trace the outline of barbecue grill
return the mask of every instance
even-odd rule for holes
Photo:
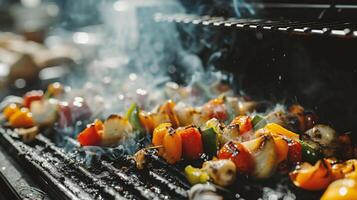
[[[252,97],[289,105],[297,102],[317,113],[323,122],[330,124],[341,132],[356,132],[357,95],[355,86],[357,86],[357,69],[355,65],[355,47],[357,47],[357,25],[354,20],[357,14],[357,2],[329,1],[312,0],[308,1],[252,1],[237,5],[235,9],[229,6],[231,2],[213,0],[204,3],[181,0],[188,12],[184,14],[166,13],[154,13],[152,20],[159,24],[175,25],[180,35],[184,49],[198,55],[206,66],[213,67],[233,74],[234,89]],[[7,151],[4,160],[15,164],[6,166],[0,176],[1,198],[8,199],[36,198],[43,199],[187,199],[190,186],[182,172],[186,164],[182,163],[172,166],[153,154],[149,154],[148,167],[143,170],[136,169],[133,159],[121,148],[100,150],[80,148],[77,141],[67,138],[59,144],[54,143],[53,130],[46,130],[43,135],[38,135],[34,142],[26,144],[9,128],[3,126],[0,130],[0,147]],[[267,181],[251,182],[243,180],[237,185],[227,188],[218,187],[218,193],[226,199],[267,199],[272,196],[278,199],[318,199],[322,192],[307,192],[293,186],[288,177],[278,176]],[[112,158],[107,156],[103,151],[111,151]],[[20,173],[19,179],[15,180],[10,177]],[[355,143],[357,137],[353,137]]]

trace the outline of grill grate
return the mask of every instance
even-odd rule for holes
[[[30,144],[24,144],[12,130],[0,128],[0,144],[6,148],[24,167],[27,172],[38,182],[51,198],[56,199],[169,199],[187,199],[187,191],[190,187],[182,172],[187,163],[182,162],[174,166],[168,164],[154,154],[147,155],[147,167],[143,170],[136,169],[134,161],[127,155],[122,155],[114,161],[103,156],[99,159],[94,159],[92,165],[86,165],[75,158],[83,152],[74,141],[72,151],[65,151],[65,148],[58,147],[47,138],[41,135],[37,136],[34,142]],[[251,199],[266,198],[270,195],[274,195],[281,199],[288,198],[295,199],[316,199],[322,194],[318,192],[307,193],[292,186],[287,176],[275,176],[267,181],[253,182],[245,179],[241,179],[234,185],[229,188],[221,188],[217,186],[218,193],[226,199]],[[195,165],[200,163],[189,163]]]
[[[229,27],[233,28],[250,30],[269,31],[275,31],[292,34],[317,35],[322,35],[339,37],[350,38],[357,38],[357,24],[352,22],[344,21],[305,21],[283,20],[255,19],[243,19],[229,18],[206,16],[200,16],[188,14],[163,14],[159,13],[154,16],[155,21],[160,22],[172,22],[186,24],[192,24],[209,26],[222,27]]]

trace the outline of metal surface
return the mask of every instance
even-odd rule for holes
[[[357,31],[357,24],[352,22],[340,20],[321,21],[317,20],[296,21],[292,20],[249,19],[225,18],[221,17],[207,16],[200,16],[188,14],[157,14],[154,19],[158,22],[172,22],[188,24],[202,25],[206,26],[225,27],[229,27],[235,29],[255,30],[264,31],[273,31],[291,34],[308,35],[321,35],[338,37],[345,38],[351,38],[355,39],[357,38],[356,34],[352,34]]]
[[[10,130],[0,129],[0,142],[1,146],[6,147],[23,167],[27,174],[31,176],[51,198],[56,199],[187,199],[187,191],[190,187],[183,173],[183,169],[188,163],[182,162],[176,165],[171,165],[156,156],[152,154],[148,155],[146,168],[143,170],[136,169],[135,164],[131,157],[126,155],[122,155],[114,160],[108,160],[105,156],[99,159],[95,159],[91,165],[86,165],[77,159],[78,155],[82,153],[81,149],[74,144],[72,150],[68,151],[55,145],[48,139],[42,135],[38,135],[37,139],[30,144],[23,144],[14,132]],[[280,199],[316,199],[321,194],[318,192],[311,192],[307,193],[294,187],[287,176],[276,175],[267,181],[263,181],[253,182],[244,178],[239,180],[236,184],[228,188],[222,188],[218,187],[218,193],[225,197],[225,199],[251,199],[266,198],[273,195]],[[197,166],[201,165],[201,160],[197,163],[189,163]]]

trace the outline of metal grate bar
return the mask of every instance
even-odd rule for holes
[[[154,19],[158,22],[164,22],[189,23],[206,26],[227,27],[242,29],[246,29],[266,31],[272,30],[282,32],[284,33],[299,34],[303,33],[307,35],[312,34],[334,36],[340,37],[357,38],[357,27],[355,23],[343,21],[300,21],[278,20],[256,19],[244,19],[228,18],[228,19],[220,17],[200,16],[185,14],[171,14],[167,15],[161,14],[155,14]]]

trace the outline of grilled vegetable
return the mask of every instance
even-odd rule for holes
[[[207,172],[201,169],[193,167],[190,165],[189,165],[185,167],[185,174],[188,181],[193,185],[200,183],[206,183],[210,178]]]
[[[85,98],[79,97],[75,97],[73,101],[70,104],[69,102],[69,107],[71,111],[72,119],[74,121],[80,121],[89,119],[91,117],[92,113],[88,105],[84,99]]]
[[[230,160],[213,160],[211,161],[206,161],[203,165],[202,170],[204,170],[209,176],[213,183],[224,187],[233,184],[236,178],[236,167],[235,163]]]
[[[64,91],[64,87],[61,83],[57,82],[54,83],[50,84],[49,84],[46,91],[44,95],[44,98],[52,98],[50,97],[56,98],[61,96],[62,94],[63,96]]]
[[[251,121],[255,131],[256,130],[257,130],[261,128],[265,127],[265,126],[267,123],[265,119],[261,116],[259,115],[255,115],[252,120],[253,121]]]
[[[133,129],[131,125],[127,119],[122,117],[118,115],[113,114],[108,117],[104,122],[103,127],[103,131],[101,144],[104,145],[111,145],[116,144],[120,141],[126,137],[131,133],[132,133]]]
[[[197,159],[203,154],[203,147],[201,135],[198,129],[194,126],[187,126],[189,127],[180,128],[175,131],[181,136],[182,144],[183,155],[186,159],[190,160]]]
[[[97,127],[94,123],[92,124],[91,124],[78,135],[77,139],[81,145],[82,146],[95,146],[100,144],[102,139],[101,135],[99,131],[102,131],[95,128]]]
[[[4,117],[8,120],[9,120],[9,119],[12,115],[18,111],[20,111],[20,107],[17,104],[13,103],[11,104],[6,107],[5,108],[3,112]]]
[[[66,129],[64,128],[71,127],[73,124],[74,120],[73,120],[71,108],[69,106],[68,102],[60,102],[57,109],[58,111],[58,124],[61,129]]]
[[[215,131],[214,128],[208,128],[204,130],[203,130],[201,134],[202,136],[203,145],[204,149],[204,152],[211,157],[214,156],[216,156],[219,146],[218,139],[218,135]]]
[[[34,124],[33,120],[32,115],[27,108],[21,108],[21,109],[10,116],[9,121],[11,127],[16,128],[28,128],[34,126]]]
[[[237,173],[242,174],[250,174],[254,169],[254,161],[252,156],[248,149],[245,146],[238,142],[232,141],[230,141],[223,146],[218,153],[217,156],[220,159],[228,159],[234,162],[235,165],[237,170]]]
[[[277,162],[279,163],[287,159],[288,155],[289,147],[288,143],[284,138],[277,136],[276,136],[272,138],[274,138],[275,147],[277,154]]]
[[[197,111],[192,107],[185,104],[181,102],[180,102],[174,107],[174,111],[177,115],[177,117],[179,121],[181,126],[185,126],[192,125],[193,123],[193,115],[194,115],[199,111]]]
[[[274,134],[281,135],[287,137],[287,138],[296,140],[299,139],[299,135],[293,132],[286,129],[278,124],[274,123],[270,123],[265,126],[266,130],[267,129]]]
[[[39,101],[35,101],[31,103],[30,110],[34,119],[35,123],[41,126],[46,126],[51,125],[56,121],[57,115],[57,107],[58,101],[54,99],[43,99]]]
[[[141,124],[139,116],[140,110],[138,106],[135,103],[131,105],[127,112],[126,117],[129,121],[132,126],[134,131],[137,131],[142,132],[144,130]]]
[[[32,102],[35,101],[41,100],[43,96],[43,91],[39,90],[32,90],[34,91],[30,91],[26,93],[23,97],[23,106],[27,108],[30,108]]]
[[[351,179],[347,178],[345,179],[337,180],[331,183],[326,190],[321,198],[321,200],[357,200],[357,179]]]
[[[338,140],[336,132],[331,127],[324,125],[319,124],[315,126],[307,131],[302,135],[302,139],[305,143],[309,144],[312,148],[321,150],[321,153],[326,157],[331,157],[335,156],[337,151],[338,145]]]
[[[168,163],[173,164],[181,160],[182,154],[182,140],[180,135],[173,129],[169,129],[169,130],[165,135],[163,141],[164,152],[163,157]]]
[[[316,163],[321,157],[321,154],[319,150],[314,148],[310,145],[301,140],[297,141],[301,144],[302,152],[302,160],[308,162],[312,164]]]
[[[332,165],[332,172],[334,179],[349,178],[357,179],[357,160],[355,159],[351,159],[344,162],[335,164]]]
[[[21,137],[22,141],[26,143],[29,142],[33,141],[39,132],[38,126],[34,126],[30,128],[19,128],[15,129],[15,133],[16,131],[20,137]]]
[[[302,146],[298,141],[292,140],[289,143],[288,158],[288,162],[291,164],[296,164],[302,161]]]
[[[135,161],[137,169],[144,169],[146,162],[146,158],[145,158],[147,154],[147,150],[146,149],[142,149],[140,150],[134,154],[134,157],[133,157]]]
[[[333,179],[333,177],[331,171],[331,165],[327,160],[323,159],[321,160],[320,160],[313,166],[306,162],[305,162],[298,166],[298,168],[289,174],[292,181],[296,186],[307,190],[320,190],[324,189],[330,184]]]
[[[173,131],[171,123],[165,123],[161,124],[153,130],[152,144],[155,146],[162,146],[163,144],[164,138],[166,134],[168,134],[169,131]],[[164,150],[163,148],[159,148],[158,153],[159,156],[162,156],[164,154]]]
[[[222,98],[216,98],[203,105],[202,110],[202,115],[206,117],[204,118],[207,120],[214,118],[215,118],[223,122],[224,121],[228,119],[228,115],[226,107]]]
[[[252,140],[242,143],[251,153],[253,157],[255,162],[255,166],[253,171],[252,173],[252,177],[258,179],[264,179],[270,177],[274,172],[277,166],[278,162],[278,158],[273,137],[270,135],[265,135],[253,140]]]
[[[239,116],[232,120],[231,125],[235,124],[238,125],[239,129],[239,134],[243,135],[244,134],[252,130],[253,129],[253,125],[251,121],[251,118],[248,116]]]
[[[175,112],[174,108],[176,105],[173,101],[169,100],[163,104],[159,109],[159,113],[162,114],[167,114],[173,127],[178,127],[180,125],[179,120]]]

